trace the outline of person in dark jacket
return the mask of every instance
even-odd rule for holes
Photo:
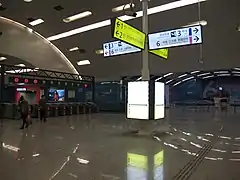
[[[25,100],[23,96],[20,97],[19,105],[21,117],[23,122],[22,121],[22,125],[20,129],[28,128],[29,122],[28,124],[27,120],[29,113],[29,111],[28,102]]]
[[[46,96],[42,95],[40,100],[39,103],[40,115],[40,119],[42,122],[42,119],[45,123],[46,121],[46,111],[47,109],[45,97]]]

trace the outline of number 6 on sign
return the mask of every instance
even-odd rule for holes
[[[157,41],[156,45],[159,47],[161,45],[160,42],[161,41]]]

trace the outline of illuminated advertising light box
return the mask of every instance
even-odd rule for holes
[[[148,160],[147,156],[131,153],[127,153],[127,180],[148,180]]]
[[[134,46],[141,49],[145,49],[146,34],[132,26],[124,22],[117,18],[113,19],[112,20],[111,25],[112,23],[113,38],[115,38],[122,41]]]
[[[164,172],[163,168],[164,160],[164,152],[163,150],[158,153],[154,155],[154,180],[164,180]]]
[[[155,97],[154,110],[155,114],[154,115],[154,119],[160,119],[164,118],[165,110],[165,94],[164,96],[165,92],[164,93],[165,89],[164,83],[159,82],[155,82]]]
[[[152,50],[166,48],[182,46],[198,44],[200,44],[203,42],[202,37],[202,27],[200,25],[196,26],[188,27],[166,31],[150,34],[148,36],[149,49]]]
[[[149,81],[144,81],[130,82],[128,83],[127,100],[127,113],[126,111],[127,118],[131,119],[148,120],[156,120],[164,118],[165,114],[165,106],[164,83],[152,81],[153,80]]]
[[[149,119],[149,85],[148,81],[141,81],[137,82],[129,82],[128,85],[128,90],[127,97],[128,95],[127,108],[127,118],[134,119],[142,119],[146,120]]]

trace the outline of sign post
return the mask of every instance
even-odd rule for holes
[[[147,41],[145,41],[145,48],[142,53],[142,69],[141,73],[142,77],[142,80],[147,81],[151,80],[150,79],[149,64],[148,48]],[[148,0],[142,0],[142,8],[143,12],[142,25],[142,29],[145,34],[148,34],[148,13],[147,15],[148,7]]]

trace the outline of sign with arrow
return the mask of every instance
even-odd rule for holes
[[[144,49],[145,47],[146,34],[132,26],[124,22],[117,18],[116,18],[112,20],[111,25],[112,23],[113,37],[115,38],[131,45],[141,49]]]
[[[166,31],[150,34],[148,36],[149,45],[149,49],[152,50],[167,48],[174,47],[190,45],[197,44],[201,44],[202,42],[202,28],[199,24],[198,26],[187,27],[183,28]]]
[[[103,53],[104,57],[109,57],[121,55],[134,53],[143,51],[141,49],[128,44],[121,41],[115,41],[111,42],[108,42],[103,44]],[[159,50],[154,50],[148,51],[151,53],[158,56],[163,58],[166,59],[168,58],[168,49],[157,49]]]

